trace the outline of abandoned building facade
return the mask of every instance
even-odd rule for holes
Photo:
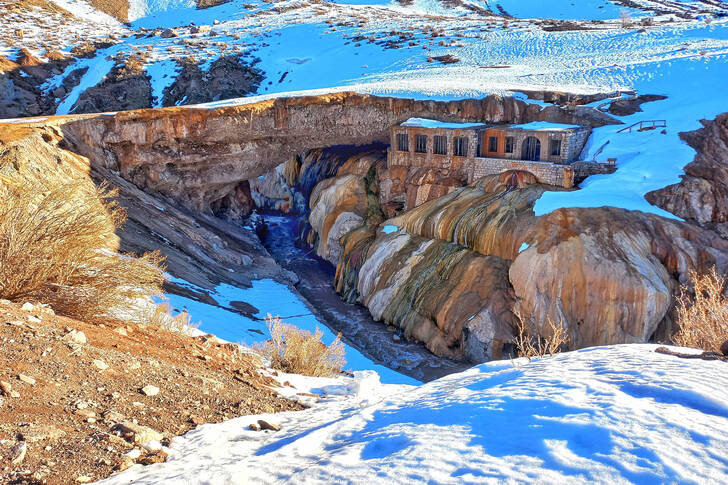
[[[575,169],[572,165],[578,158],[591,132],[589,127],[584,126],[537,122],[519,125],[490,125],[440,122],[440,121],[413,118],[391,128],[391,141],[388,156],[388,166],[436,168],[462,174],[470,183],[486,175],[497,174],[511,170],[520,170],[530,172],[542,183],[569,188],[574,187]]]

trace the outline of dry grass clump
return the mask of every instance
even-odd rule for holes
[[[550,318],[547,319],[551,332],[551,336],[547,337],[533,336],[519,312],[515,312],[516,320],[516,336],[514,340],[514,344],[517,357],[523,357],[530,358],[547,356],[551,356],[566,349],[568,345],[569,339],[568,335],[564,326],[555,324]]]
[[[278,317],[273,317],[269,314],[266,320],[270,333],[271,339],[261,344],[256,345],[256,349],[269,359],[273,368],[285,372],[318,377],[329,377],[338,375],[342,370],[345,363],[345,347],[339,336],[327,347],[321,340],[324,333],[317,328],[314,334],[310,332],[285,323]]]
[[[0,180],[0,298],[16,301],[37,301],[49,304],[57,313],[88,321],[102,321],[113,320],[110,309],[127,306],[130,301],[161,294],[163,278],[161,267],[162,257],[158,252],[148,253],[140,257],[115,253],[109,249],[114,230],[125,220],[125,213],[112,199],[116,194],[105,187],[96,188],[89,184],[69,183],[49,189],[39,182],[21,182],[5,180]]]
[[[676,306],[678,330],[673,336],[673,342],[677,345],[702,349],[717,352],[721,352],[721,345],[728,340],[728,300],[723,293],[726,286],[726,278],[718,274],[714,266],[708,274],[698,274],[694,270],[689,273],[692,289],[688,286],[681,286],[681,292]]]
[[[167,303],[150,306],[144,320],[145,324],[166,330],[180,333],[186,335],[191,335],[195,329],[199,327],[199,322],[195,323],[191,323],[191,316],[185,311],[173,316],[171,308]]]

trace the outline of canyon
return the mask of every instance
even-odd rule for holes
[[[552,121],[600,126],[617,121],[591,108],[546,107],[497,96],[452,102],[422,101],[347,93],[319,96],[289,97],[218,108],[193,107],[42,118],[3,125],[3,174],[65,171],[88,180],[105,181],[120,189],[120,201],[129,211],[130,224],[118,235],[121,249],[139,251],[162,246],[172,274],[207,289],[223,281],[244,286],[264,276],[295,286],[303,278],[279,266],[249,229],[241,227],[254,210],[275,211],[299,218],[299,241],[337,269],[332,283],[345,301],[365,305],[375,320],[384,322],[404,339],[423,343],[432,353],[458,361],[482,362],[512,355],[517,322],[523,320],[530,334],[548,338],[550,320],[567,329],[570,348],[668,339],[672,329],[674,298],[691,270],[728,270],[728,241],[710,227],[667,219],[651,214],[606,207],[562,209],[537,217],[533,207],[543,194],[564,189],[540,184],[532,174],[515,170],[483,178],[470,185],[441,171],[402,173],[386,164],[387,127],[414,116],[468,122],[507,122]],[[697,133],[684,135],[699,150],[693,165],[709,164],[725,141],[724,116]],[[210,295],[171,285],[171,290],[209,302]],[[402,201],[416,191],[420,205],[404,213]],[[713,171],[709,191],[723,191],[724,177]],[[666,188],[676,195],[661,204],[670,209],[680,189]],[[722,223],[719,209],[715,219],[697,222]],[[705,137],[708,129],[719,137]]]

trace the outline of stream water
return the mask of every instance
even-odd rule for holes
[[[469,365],[436,356],[430,352],[421,344],[406,341],[401,335],[391,331],[381,322],[374,321],[367,309],[360,305],[346,303],[339,297],[333,286],[335,268],[328,262],[318,257],[313,250],[296,247],[295,242],[298,231],[298,218],[291,216],[264,214],[263,219],[266,225],[265,235],[262,240],[264,245],[281,266],[297,274],[300,280],[296,288],[309,304],[319,320],[325,323],[332,331],[341,333],[344,340],[372,361],[420,381],[428,381],[466,369]]]

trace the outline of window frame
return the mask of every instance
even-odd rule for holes
[[[433,135],[433,154],[440,155],[448,155],[448,140],[446,135]]]
[[[562,140],[560,139],[553,139],[549,140],[549,150],[550,156],[556,156],[560,157],[561,156],[562,148]]]
[[[415,134],[415,153],[427,153],[428,135],[424,134]],[[421,148],[421,145],[425,145]]]
[[[469,143],[468,142],[468,137],[464,136],[454,136],[453,139],[453,150],[454,156],[464,157],[468,156]]]
[[[515,142],[515,138],[512,136],[509,136],[505,137],[505,142],[504,153],[509,154],[513,154],[514,152]]]
[[[409,152],[409,133],[397,133],[396,136],[397,147],[397,151],[402,152]],[[401,142],[404,141],[404,143]]]

